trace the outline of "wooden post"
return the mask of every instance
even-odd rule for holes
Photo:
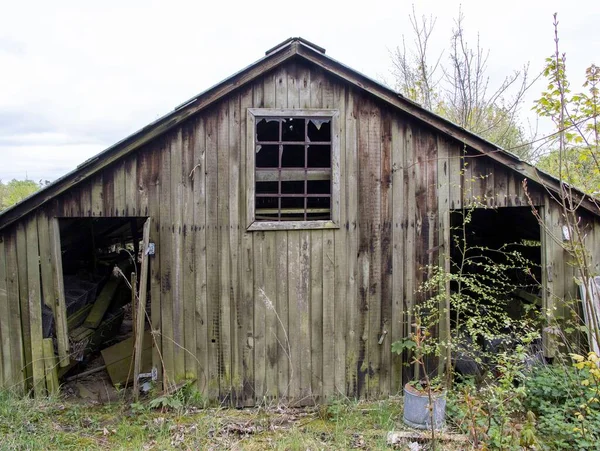
[[[139,375],[141,367],[141,363],[143,347],[144,325],[147,289],[148,271],[148,251],[151,220],[149,217],[144,224],[143,233],[143,240],[140,281],[139,286],[139,294],[137,302],[137,309],[135,318],[136,322],[134,327],[135,333],[134,358],[134,380],[133,384],[134,398],[137,402],[139,395]]]

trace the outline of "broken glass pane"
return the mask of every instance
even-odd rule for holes
[[[279,166],[279,145],[263,145],[261,146],[257,146],[256,161],[256,168],[275,168]]]
[[[305,142],[305,118],[289,118],[287,119],[283,119],[282,126],[282,141],[288,141]]]
[[[256,129],[257,141],[263,142],[264,141],[279,142],[279,123],[282,119],[274,118],[261,118],[256,124]]]
[[[308,123],[307,132],[307,141],[312,142],[327,142],[331,141],[331,120],[319,119],[310,119]]]

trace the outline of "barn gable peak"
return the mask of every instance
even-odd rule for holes
[[[301,37],[291,37],[271,48],[266,51],[265,54],[267,56],[282,49],[282,48],[296,44],[303,45],[322,54],[326,54],[326,49],[307,40]]]

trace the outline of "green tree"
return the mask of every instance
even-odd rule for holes
[[[18,180],[14,179],[6,184],[3,184],[0,180],[0,211],[5,209],[13,205],[39,190],[43,183],[37,183],[31,180]]]
[[[537,166],[566,182],[596,196],[600,193],[600,123],[598,119],[600,112],[600,68],[592,63],[586,70],[583,91],[575,93],[571,91],[566,69],[566,55],[547,57],[543,74],[548,83],[540,98],[536,100],[533,108],[540,117],[548,118],[553,122],[556,132],[549,139],[548,146],[550,150],[538,160]]]

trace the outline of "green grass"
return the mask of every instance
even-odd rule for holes
[[[101,405],[84,405],[57,399],[36,400],[17,398],[5,393],[0,393],[0,450],[37,450],[42,449],[79,450],[111,449],[136,450],[202,449],[287,450],[326,449],[386,449],[386,436],[388,431],[402,429],[400,401],[394,400],[367,402],[336,401],[328,406],[302,409],[283,408],[275,406],[239,410],[222,408],[196,408],[185,402],[179,408],[151,409],[148,402],[131,405],[124,402]]]

